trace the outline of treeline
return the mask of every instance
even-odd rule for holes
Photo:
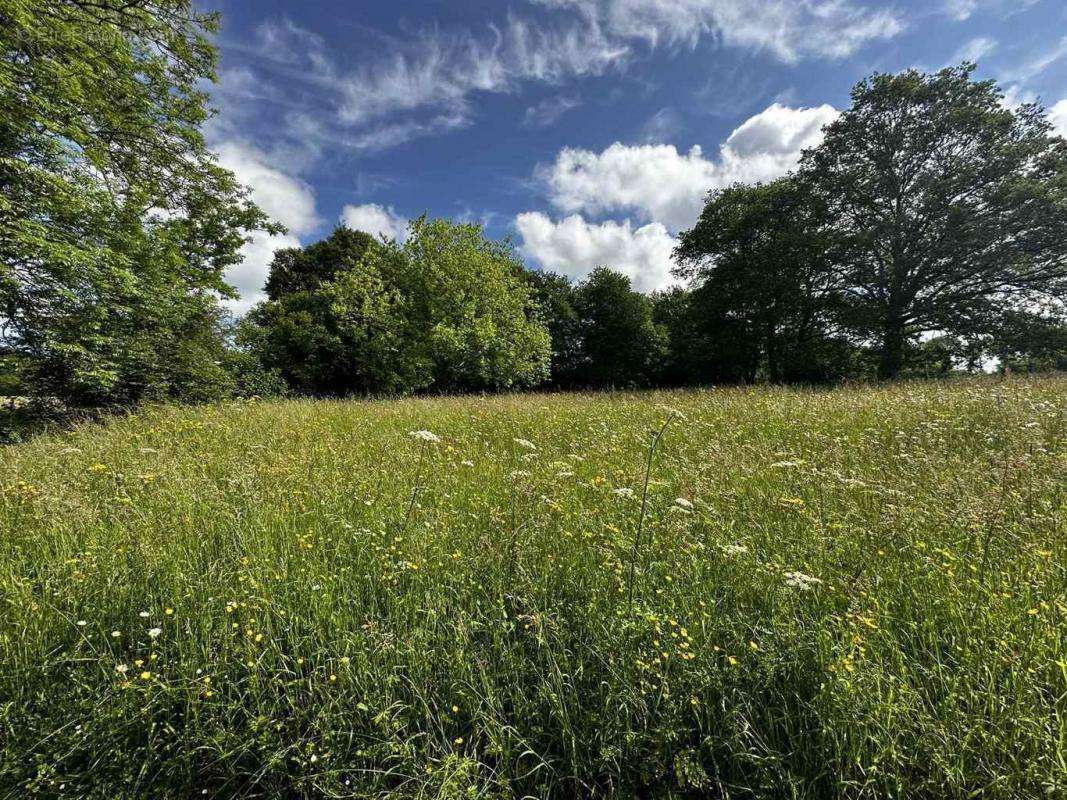
[[[851,107],[826,129],[824,143],[804,155],[796,173],[767,184],[733,186],[710,194],[698,222],[679,237],[675,274],[686,286],[642,296],[622,274],[600,266],[577,285],[558,275],[526,270],[506,246],[486,241],[478,227],[418,220],[404,244],[377,241],[341,228],[323,243],[277,255],[267,287],[270,298],[243,322],[240,339],[261,364],[298,392],[317,394],[484,390],[540,385],[562,388],[616,388],[767,381],[817,383],[908,375],[929,376],[990,366],[1030,371],[1067,368],[1064,292],[1067,287],[1067,142],[1055,135],[1038,105],[1009,109],[995,83],[973,81],[971,64],[930,74],[876,75],[854,87]]]
[[[805,154],[796,173],[768,185],[734,186],[710,194],[698,222],[679,238],[676,273],[684,288],[643,296],[607,264],[578,283],[526,269],[508,244],[488,240],[479,227],[422,218],[400,243],[341,229],[322,242],[276,255],[266,288],[267,299],[234,324],[220,302],[235,293],[223,278],[253,231],[278,231],[207,148],[200,129],[210,113],[201,85],[215,75],[217,17],[180,0],[161,6],[124,0],[0,0],[0,390],[66,409],[129,406],[148,400],[196,401],[284,392],[319,395],[702,384],[758,381],[820,382],[977,368],[994,360],[1016,369],[1064,368],[1067,283],[1067,141],[1056,136],[1038,104],[1009,108],[995,83],[973,80],[973,64],[939,71],[875,75],[854,87],[851,106],[827,128],[824,143]]]

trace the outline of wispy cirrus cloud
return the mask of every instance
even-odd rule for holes
[[[642,41],[653,47],[660,45],[695,45],[703,38],[710,37],[726,45],[764,51],[785,62],[792,63],[808,57],[837,58],[849,56],[869,41],[894,37],[904,29],[905,21],[898,12],[882,3],[869,6],[847,0],[532,0],[545,7],[574,10],[600,27],[609,36],[628,41]]]

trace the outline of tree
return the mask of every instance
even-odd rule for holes
[[[217,15],[198,13],[187,0],[0,0],[0,343],[27,359],[33,389],[77,405],[101,405],[181,392],[184,383],[171,360],[149,357],[160,349],[200,360],[205,378],[217,341],[194,356],[188,332],[217,311],[217,295],[233,294],[222,278],[226,268],[238,262],[248,230],[273,229],[229,172],[220,168],[205,146],[199,127],[209,114],[200,82],[213,78],[216,52],[208,37],[217,29]]]
[[[344,251],[344,243],[358,242],[342,227],[324,242],[306,248],[297,258],[310,268],[305,274],[314,274],[317,263],[323,274],[332,269],[332,278],[317,284],[301,282],[302,287],[255,306],[247,317],[253,328],[244,328],[242,343],[259,354],[264,366],[279,373],[297,392],[315,395],[379,394],[400,392],[422,387],[426,383],[425,366],[419,362],[406,315],[408,306],[398,290],[370,258],[340,259],[349,266],[337,270],[333,257]],[[292,251],[280,251],[272,262],[271,280],[276,269],[287,271],[294,260]]]
[[[565,388],[580,385],[582,379],[581,372],[582,355],[581,322],[575,308],[576,298],[576,289],[567,277],[546,271],[524,270],[523,275],[531,290],[531,295],[538,308],[538,317],[549,332],[552,351],[549,372],[549,381],[554,387]]]
[[[851,107],[827,128],[824,143],[804,155],[798,177],[827,205],[832,261],[850,327],[860,336],[876,342],[880,352],[879,376],[890,379],[900,371],[907,343],[926,331],[952,333],[978,304],[994,302],[1035,302],[1044,297],[1062,296],[1067,283],[1067,141],[1054,136],[1040,106],[1025,105],[1013,111],[1005,107],[1003,95],[992,81],[972,81],[972,63],[926,75],[913,69],[897,75],[877,74],[854,87]]]
[[[652,303],[648,297],[632,289],[629,278],[605,267],[596,267],[577,288],[575,306],[580,321],[581,337],[581,374],[584,385],[596,387],[632,388],[646,386],[657,379],[665,351],[666,341],[665,333],[654,324],[652,317]]]
[[[332,280],[340,273],[356,266],[375,241],[368,233],[340,226],[328,238],[304,248],[291,248],[278,250],[274,254],[265,290],[269,299],[276,300],[283,296],[301,291],[312,291]]]
[[[421,219],[414,222],[405,242],[377,242],[341,227],[328,239],[298,252],[282,251],[273,260],[269,282],[274,297],[254,308],[249,317],[260,331],[251,343],[267,367],[278,369],[296,390],[312,394],[393,393],[423,390],[495,390],[535,384],[547,375],[551,341],[522,277],[522,268],[507,245],[486,239],[480,226]]]
[[[693,346],[703,364],[693,366],[705,381],[750,381],[762,376],[773,381],[817,381],[836,377],[842,367],[839,361],[843,344],[832,337],[836,295],[823,232],[823,208],[818,199],[791,177],[752,186],[737,184],[710,194],[696,226],[681,234],[675,254],[678,264],[674,274],[693,283],[690,322],[699,341]]]

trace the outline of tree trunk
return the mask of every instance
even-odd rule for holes
[[[891,380],[898,375],[903,365],[905,336],[903,323],[894,320],[888,323],[885,330],[881,349],[878,376],[880,380]]]

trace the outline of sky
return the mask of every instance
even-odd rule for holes
[[[868,74],[915,68],[930,71],[967,59],[978,63],[978,77],[998,80],[1008,105],[1040,101],[1060,133],[1067,136],[1067,3],[1060,0],[437,0],[199,0],[222,13],[218,81],[210,90],[217,113],[206,129],[209,144],[269,215],[289,228],[284,235],[257,234],[245,248],[245,261],[226,275],[242,294],[233,308],[240,313],[259,300],[273,250],[313,243],[342,223],[379,235],[403,238],[408,220],[423,214],[481,223],[491,238],[509,238],[526,264],[580,279],[599,264],[627,273],[638,290],[649,291],[671,285],[671,255],[678,233],[695,223],[707,192],[734,182],[776,179],[794,167],[803,149],[819,144],[822,127],[848,106],[850,88]]]

